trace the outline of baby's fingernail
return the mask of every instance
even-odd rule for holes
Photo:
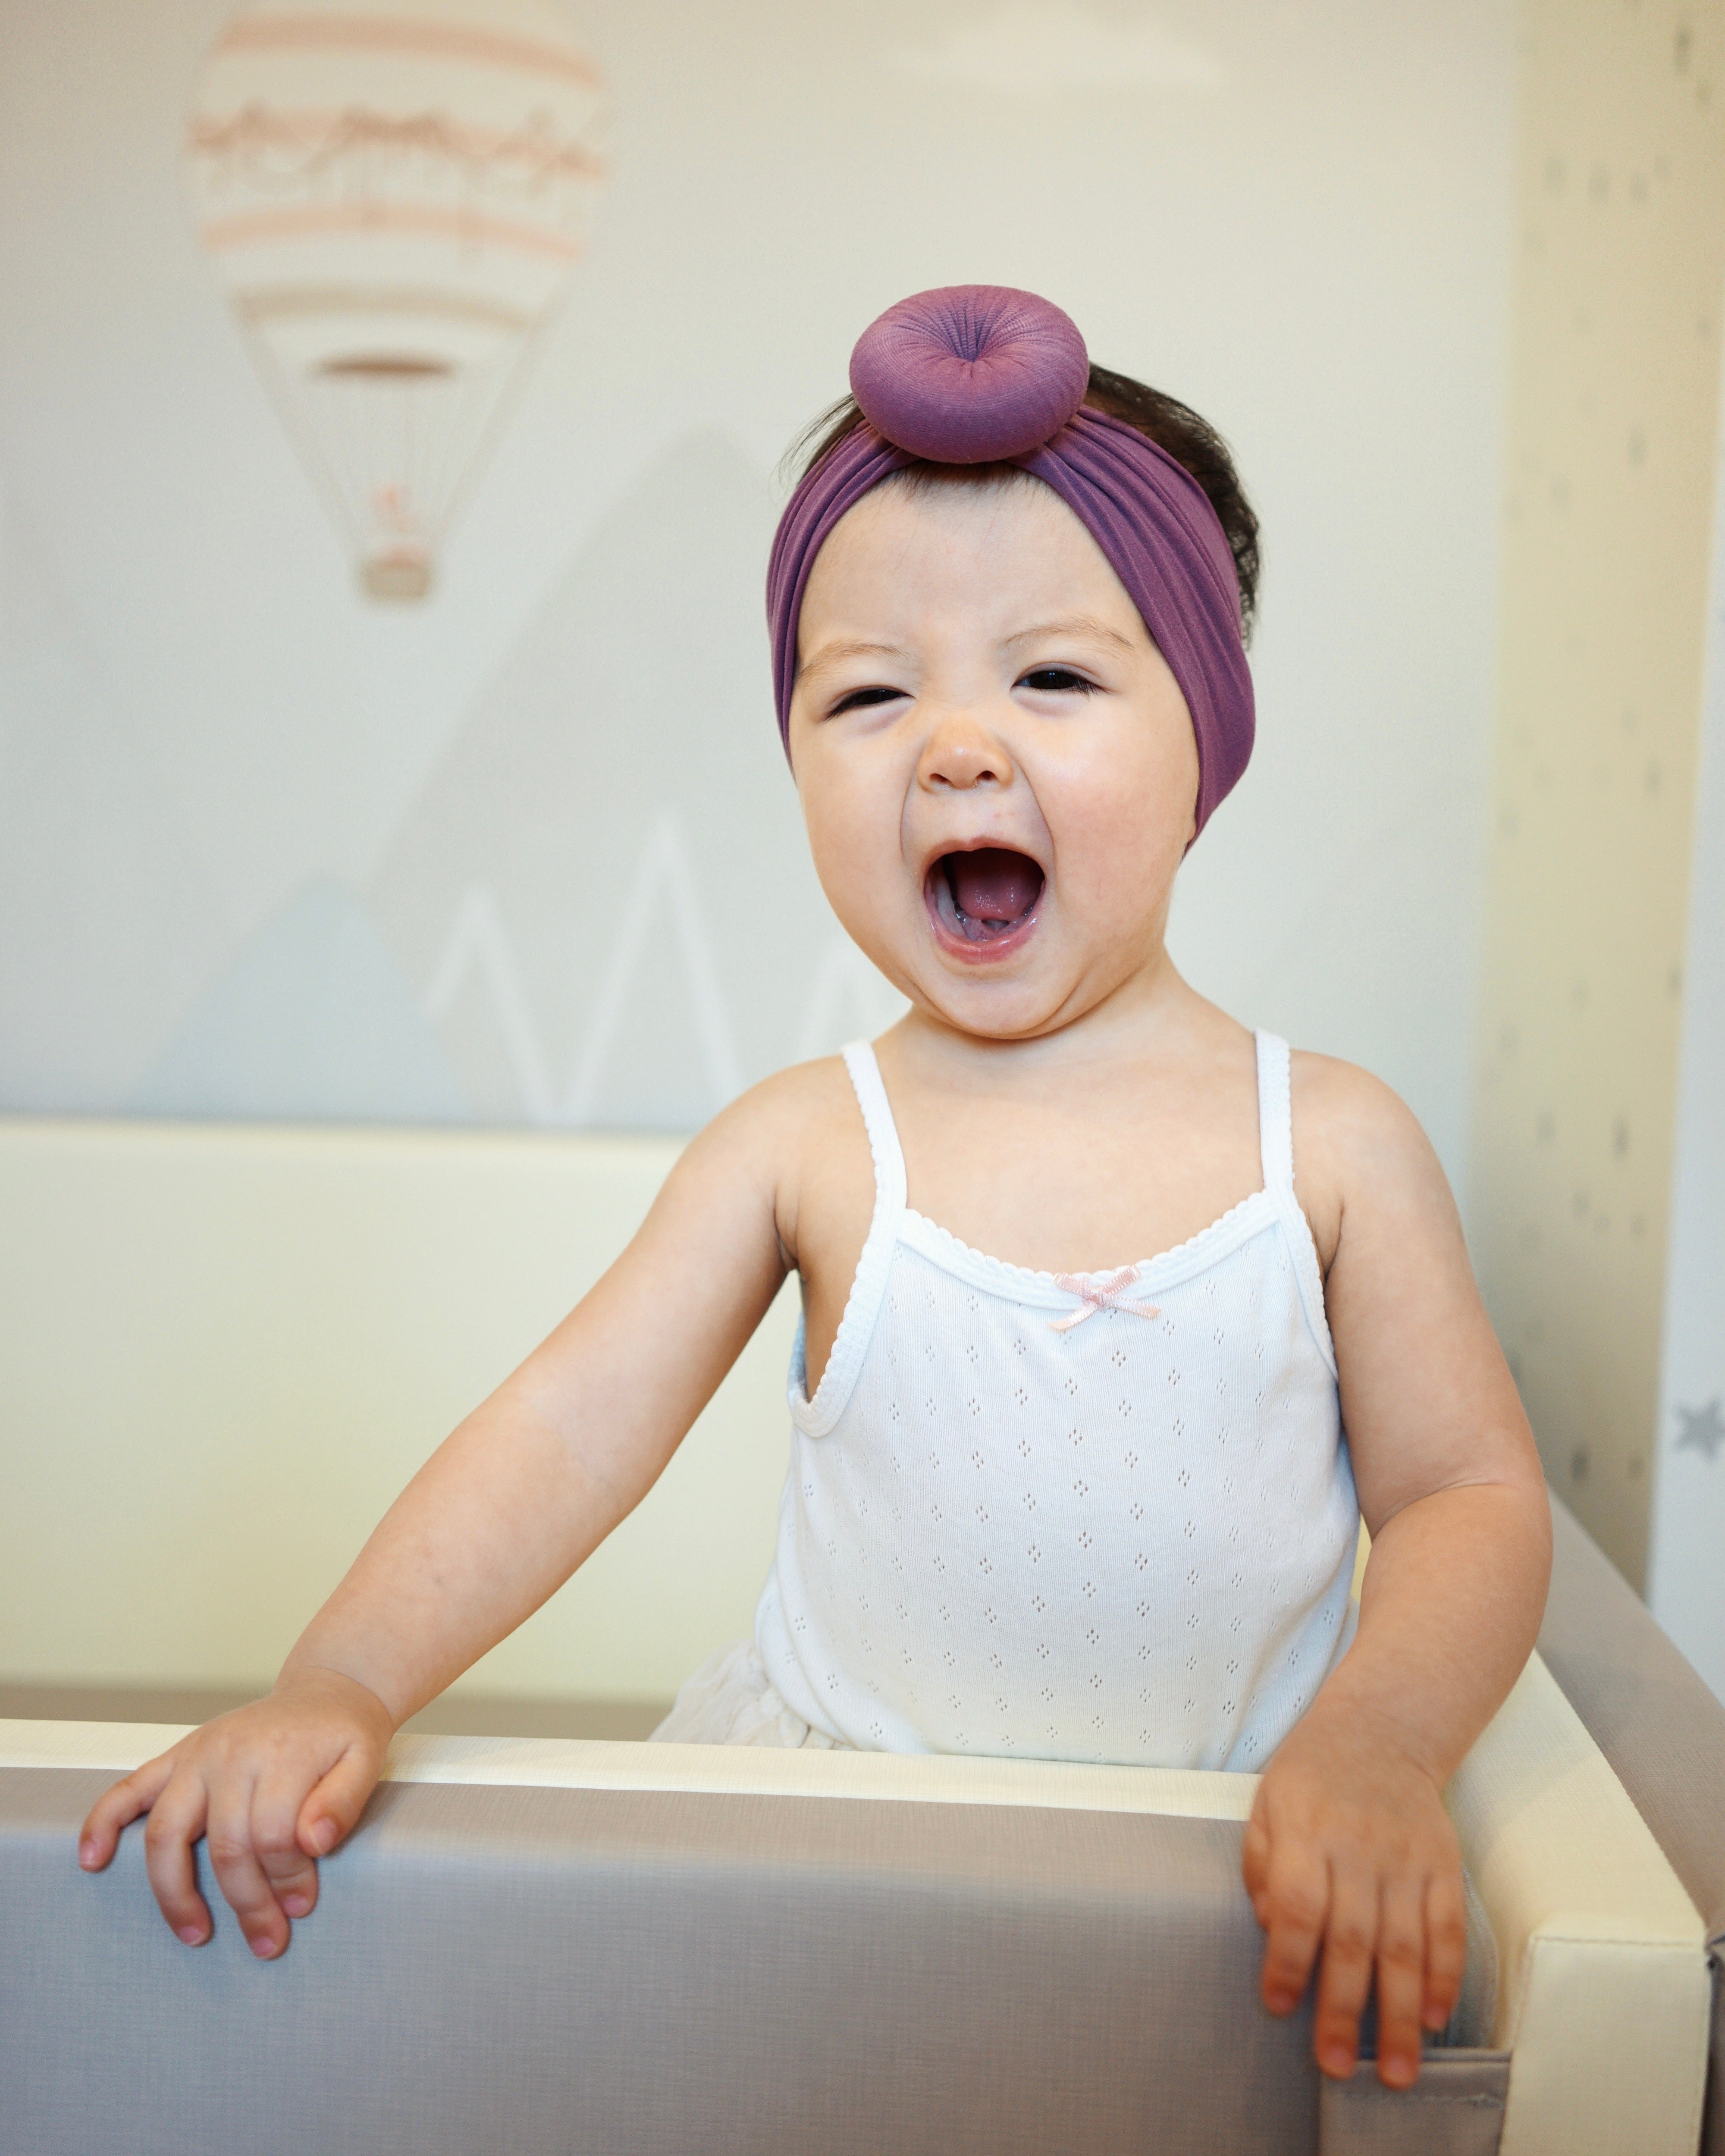
[[[1321,2062],[1326,2071],[1337,2077],[1346,2077],[1351,2074],[1354,2063],[1352,2053],[1346,2046],[1340,2045],[1326,2046],[1321,2055]]]
[[[303,1917],[311,1907],[309,1899],[302,1894],[292,1894],[284,1897],[282,1905],[285,1913],[293,1918]]]
[[[95,1863],[96,1853],[95,1845],[93,1840],[86,1840],[80,1843],[79,1852],[79,1862],[87,1869]]]
[[[177,1935],[182,1942],[191,1947],[203,1943],[204,1933],[199,1926],[189,1923],[178,1929]]]
[[[249,1943],[253,1953],[258,1957],[265,1958],[273,1957],[277,1950],[275,1942],[268,1936],[261,1934],[252,1938]]]
[[[327,1854],[336,1840],[338,1830],[335,1822],[327,1819],[319,1820],[311,1828],[310,1838],[320,1854]]]

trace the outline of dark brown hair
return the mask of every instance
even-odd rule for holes
[[[1180,401],[1121,373],[1092,365],[1084,402],[1139,431],[1186,470],[1202,488],[1215,511],[1233,556],[1240,593],[1242,632],[1249,639],[1255,619],[1260,564],[1258,520],[1245,494],[1226,442],[1206,420]],[[785,461],[799,480],[863,422],[855,399],[847,396],[821,413],[795,442]],[[989,482],[1017,471],[1013,465],[978,466],[944,467],[911,465],[908,472],[942,470]]]

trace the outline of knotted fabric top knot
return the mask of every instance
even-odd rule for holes
[[[1077,412],[1088,384],[1089,360],[1082,335],[1062,310],[1036,295],[1003,286],[970,285],[940,288],[911,296],[881,315],[860,337],[852,354],[849,380],[857,405],[879,435],[919,459],[962,465],[1011,459],[1047,443]]]
[[[1132,600],[1187,701],[1199,761],[1194,836],[1245,771],[1255,739],[1255,700],[1243,640],[1240,589],[1231,548],[1214,505],[1195,477],[1160,445],[1124,421],[1084,403],[1091,371],[1082,336],[1061,310],[1032,294],[986,285],[933,290],[899,303],[865,331],[853,354],[850,381],[862,419],[809,466],[787,504],[773,543],[766,589],[775,701],[782,742],[789,757],[791,711],[799,668],[798,634],[803,598],[821,547],[848,512],[881,483],[913,464],[1010,464],[1047,485],[1086,526]]]

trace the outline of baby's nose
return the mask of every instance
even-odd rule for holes
[[[974,721],[961,721],[941,726],[931,737],[918,763],[918,783],[927,790],[968,790],[988,783],[1003,787],[1010,784],[1015,773],[1002,743]]]

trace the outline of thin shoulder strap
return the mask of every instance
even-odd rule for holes
[[[906,1202],[906,1187],[903,1158],[886,1092],[871,1045],[860,1041],[846,1046],[842,1054],[863,1116],[874,1166],[875,1196],[871,1223],[825,1370],[813,1399],[799,1399],[801,1348],[794,1360],[789,1404],[794,1422],[809,1437],[824,1436],[835,1425],[855,1389],[880,1312]]]
[[[1322,1276],[1309,1223],[1294,1193],[1290,1050],[1285,1040],[1260,1031],[1255,1034],[1261,1159],[1265,1186],[1283,1221],[1298,1290],[1310,1330],[1332,1378],[1337,1373],[1335,1352],[1325,1309]]]
[[[906,1207],[907,1187],[904,1160],[890,1104],[871,1044],[865,1040],[850,1044],[843,1050],[844,1060],[860,1107],[873,1160],[876,1195],[875,1218],[877,1227],[886,1217],[896,1217]]]
[[[1290,1051],[1286,1040],[1261,1030],[1255,1034],[1260,1152],[1265,1188],[1276,1196],[1291,1194],[1293,1182]]]

